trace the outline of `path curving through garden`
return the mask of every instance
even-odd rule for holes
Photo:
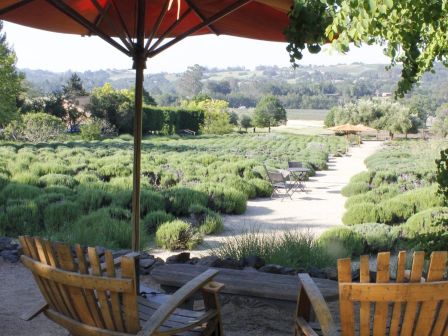
[[[382,141],[367,141],[359,146],[351,147],[346,155],[339,157],[331,157],[328,163],[328,170],[320,171],[306,183],[306,192],[298,192],[293,195],[292,200],[288,198],[261,198],[248,201],[246,212],[242,215],[230,215],[224,216],[225,231],[219,235],[206,235],[203,243],[190,253],[193,257],[208,254],[210,248],[218,246],[228,237],[251,231],[278,233],[288,230],[310,230],[313,234],[318,235],[331,227],[342,224],[342,217],[345,211],[344,204],[346,199],[341,193],[341,189],[350,182],[351,177],[367,169],[363,161],[382,147]],[[167,251],[157,250],[151,252],[164,259],[174,253]]]

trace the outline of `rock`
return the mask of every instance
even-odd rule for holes
[[[249,256],[244,258],[243,257],[242,262],[243,266],[247,266],[252,267],[258,269],[266,265],[265,260],[257,256]]]
[[[311,277],[318,278],[326,279],[326,274],[320,269],[316,267],[312,266],[311,266],[308,271]]]
[[[15,242],[12,238],[6,237],[0,237],[0,252],[4,250],[16,250],[19,248],[19,244]]]
[[[97,254],[99,258],[103,257],[105,253],[106,250],[107,249],[101,246],[97,246],[96,249]]]
[[[0,254],[6,262],[15,263],[19,261],[20,259],[17,250],[3,250]]]
[[[258,270],[252,267],[247,266],[243,268],[244,271],[249,272],[258,272]]]
[[[326,268],[322,268],[321,270],[325,275],[326,278],[332,280],[336,280],[336,282],[338,278],[337,269],[332,267],[324,267]]]
[[[139,258],[142,259],[155,259],[154,255],[152,255],[147,252],[141,252]]]
[[[281,272],[281,274],[288,275],[296,275],[297,273],[297,272],[294,268],[288,267],[282,267]]]
[[[147,259],[141,259],[139,260],[139,264],[140,268],[147,269],[154,265],[155,262],[157,262],[153,259],[145,258]]]
[[[222,259],[218,260],[215,264],[215,267],[219,268],[236,269],[243,269],[243,267],[240,261],[235,260],[231,258],[224,258],[226,259]]]
[[[189,261],[190,259],[190,253],[188,252],[182,252],[182,253],[175,255],[173,255],[167,258],[166,261],[167,264],[174,264],[185,263]]]
[[[132,252],[132,250],[128,249],[124,249],[120,250],[114,251],[112,253],[113,258],[115,259]]]
[[[196,257],[192,258],[186,263],[194,265],[198,263],[200,259]]]
[[[215,267],[218,262],[219,262],[220,258],[216,256],[207,256],[202,258],[197,262],[197,266],[198,265],[210,267]]]
[[[283,267],[279,265],[272,264],[268,264],[260,268],[259,271],[267,273],[277,274],[281,274],[282,269]]]

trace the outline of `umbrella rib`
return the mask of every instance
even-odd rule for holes
[[[127,37],[129,42],[132,44],[132,40],[131,35],[121,14],[115,0],[111,0],[111,2],[116,12],[119,19],[121,25]]]
[[[120,32],[111,21],[110,17],[107,12],[108,12],[111,7],[111,4],[109,3],[106,8],[101,7],[97,0],[91,0],[91,1],[97,9],[99,13],[98,21],[96,25],[98,28],[100,23],[100,22],[104,20],[107,21],[108,26],[115,32],[123,43],[129,50],[133,50],[133,47],[126,39],[123,35],[123,32]]]
[[[18,2],[7,7],[1,10],[0,11],[0,15],[3,15],[8,13],[9,12],[19,8],[29,3],[35,1],[33,0],[23,0],[20,2]]]
[[[205,27],[207,27],[217,21],[239,9],[254,0],[239,0],[232,4],[228,6],[209,18],[205,21],[193,27],[182,34],[178,35],[177,37],[163,45],[152,51],[148,51],[148,57],[153,57],[189,36],[195,33]]]
[[[170,2],[166,1],[165,4],[161,10],[161,11],[155,24],[152,29],[145,46],[146,53],[147,52],[155,35],[161,24],[167,12],[167,10],[169,3]]]
[[[193,4],[191,0],[184,0],[192,9],[197,16],[202,20],[202,22],[206,21],[207,19],[199,10],[196,5]],[[210,31],[211,32],[216,35],[220,35],[218,31],[211,25],[209,25],[208,28]]]
[[[131,57],[131,52],[123,46],[114,40],[100,29],[93,24],[80,14],[64,2],[59,0],[45,0],[52,5],[57,9],[63,13],[88,30],[95,33],[101,38],[127,55]]]
[[[189,7],[180,17],[180,18],[173,23],[158,39],[147,51],[148,55],[161,44],[166,37],[192,12],[192,9]]]

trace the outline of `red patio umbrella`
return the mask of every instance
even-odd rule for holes
[[[142,126],[142,104],[144,69],[146,68],[146,60],[155,56],[188,36],[206,34],[223,34],[272,41],[286,41],[283,32],[289,23],[287,13],[292,5],[293,0],[0,0],[0,19],[35,28],[62,33],[98,36],[133,59],[133,67],[136,71],[135,94],[134,145],[132,218],[133,231],[132,247],[135,251],[139,248],[140,192],[140,173]]]

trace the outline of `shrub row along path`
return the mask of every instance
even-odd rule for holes
[[[359,146],[351,147],[346,155],[339,157],[331,157],[328,163],[328,170],[320,171],[306,183],[306,192],[297,192],[292,196],[292,200],[287,197],[270,199],[264,198],[249,200],[245,214],[224,216],[225,231],[219,235],[206,236],[203,245],[191,252],[192,256],[200,256],[208,253],[209,249],[224,242],[226,237],[240,234],[246,231],[272,232],[277,233],[287,230],[309,230],[314,234],[318,235],[330,227],[342,224],[342,217],[345,211],[344,204],[346,199],[341,193],[341,189],[349,183],[351,177],[367,169],[364,163],[365,159],[380,149],[382,142],[378,141],[367,141]],[[164,258],[174,253],[165,251],[155,251],[157,256]]]

